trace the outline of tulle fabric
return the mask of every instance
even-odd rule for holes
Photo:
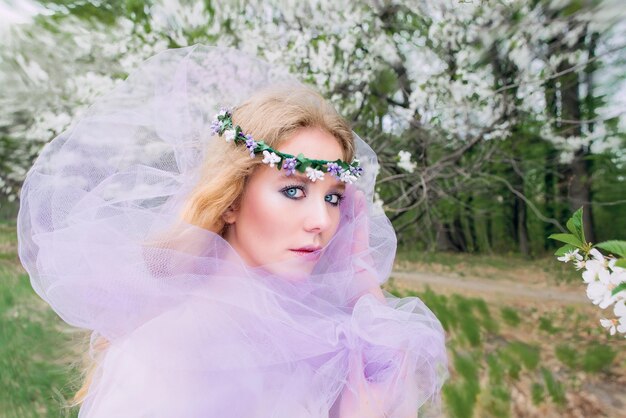
[[[349,188],[341,205],[341,225],[312,271],[304,273],[295,259],[280,266],[249,267],[220,235],[181,221],[182,207],[199,178],[199,169],[210,141],[223,140],[210,135],[210,123],[220,106],[236,105],[258,89],[274,83],[296,82],[291,77],[266,63],[230,49],[198,46],[166,51],[148,60],[114,91],[98,100],[78,122],[46,146],[27,176],[22,191],[18,220],[19,254],[36,292],[70,325],[87,329],[109,341],[79,417],[346,417],[357,405],[367,401],[374,416],[413,417],[423,405],[436,401],[447,372],[444,333],[438,320],[418,298],[399,298],[376,291],[389,277],[396,249],[395,233],[386,215],[371,202],[378,166],[375,154],[355,133],[357,153],[366,174]]]

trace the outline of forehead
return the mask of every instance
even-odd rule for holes
[[[301,153],[307,158],[332,161],[343,158],[343,149],[338,139],[329,133],[319,128],[302,128],[295,133],[292,137],[284,141],[277,149],[282,152],[296,156]]]

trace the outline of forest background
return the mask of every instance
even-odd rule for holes
[[[2,258],[9,260],[3,271],[11,286],[4,288],[3,318],[16,314],[21,298],[32,292],[15,256],[14,228],[21,182],[42,146],[70,125],[98,97],[123,80],[143,60],[164,49],[197,44],[232,46],[284,67],[321,90],[377,153],[381,163],[376,198],[392,221],[399,237],[399,261],[411,272],[439,263],[439,272],[456,262],[466,274],[471,263],[501,263],[500,271],[476,270],[474,276],[508,276],[511,282],[520,280],[509,272],[544,278],[554,284],[577,281],[576,276],[548,266],[546,261],[558,246],[547,235],[565,231],[565,221],[581,206],[587,241],[595,242],[626,237],[626,8],[620,0],[358,1],[298,1],[48,0],[5,0],[0,5],[0,207]],[[605,373],[597,381],[624,378],[624,357],[598,347],[617,343],[615,339],[602,340],[593,328],[600,316],[565,305],[547,313],[532,308],[500,306],[492,316],[482,298],[464,298],[452,292],[434,293],[428,289],[421,295],[442,320],[451,336],[452,381],[445,393],[447,413],[452,416],[524,415],[516,409],[516,390],[538,409],[549,398],[560,417],[576,401],[566,396],[594,380],[577,373]],[[496,321],[514,330],[526,315],[542,326],[538,338],[571,338],[572,346],[551,345],[546,360],[541,347],[530,341],[512,341],[505,329],[494,329]],[[43,385],[36,396],[26,390],[22,404],[0,398],[0,405],[26,411],[35,399],[47,396]],[[19,359],[17,342],[9,343],[11,328],[4,328],[2,348]],[[3,375],[3,385],[21,388],[19,367],[12,365],[16,375]],[[604,361],[594,367],[575,359],[577,350]],[[521,386],[515,363],[527,366],[528,385]],[[508,342],[485,351],[496,335]],[[537,365],[556,357],[562,368]],[[592,318],[586,328],[571,318]],[[467,366],[479,351],[490,354]],[[475,334],[471,331],[467,316],[479,324]],[[14,331],[28,336],[21,321]],[[393,289],[399,293],[417,291],[409,287]],[[576,339],[585,333],[589,345]],[[569,325],[554,325],[555,318]],[[51,404],[37,401],[44,410]],[[59,392],[56,402],[68,396]],[[506,370],[501,377],[493,370]]]
[[[27,20],[20,25],[4,23],[0,51],[1,114],[0,119],[0,205],[4,218],[15,215],[21,181],[43,144],[65,129],[97,96],[111,89],[142,61],[162,49],[202,43],[233,46],[290,69],[295,74],[319,88],[354,125],[354,129],[370,142],[383,164],[378,183],[379,200],[396,227],[401,242],[422,249],[442,251],[520,253],[527,256],[542,255],[556,246],[546,236],[565,230],[564,224],[574,210],[583,206],[587,241],[600,242],[626,230],[625,148],[626,107],[624,6],[620,1],[598,0],[513,1],[351,2],[242,2],[117,0],[104,2],[45,0],[37,3],[11,2],[3,7],[4,20]]]

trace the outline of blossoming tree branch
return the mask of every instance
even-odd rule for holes
[[[586,241],[583,226],[583,212],[581,207],[567,222],[566,226],[570,233],[551,234],[549,238],[566,243],[555,252],[558,260],[567,263],[571,261],[577,270],[583,270],[582,277],[587,287],[586,294],[593,303],[603,309],[613,306],[614,318],[604,318],[600,320],[602,326],[609,330],[610,335],[614,335],[618,332],[626,335],[626,241],[618,240],[612,240],[594,244]],[[601,249],[607,254],[602,254]]]

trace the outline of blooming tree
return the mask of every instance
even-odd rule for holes
[[[343,3],[324,0],[312,2],[262,1],[216,3],[209,1],[175,2],[168,0],[116,2],[100,7],[69,0],[29,23],[13,28],[0,48],[1,104],[9,111],[0,117],[0,192],[14,199],[27,169],[43,144],[67,127],[98,95],[110,89],[142,61],[162,49],[201,43],[233,46],[291,70],[298,77],[316,85],[353,123],[355,129],[375,148],[381,160],[377,204],[384,206],[399,231],[435,231],[437,235],[447,234],[454,247],[463,248],[462,230],[470,230],[470,241],[476,240],[472,217],[461,218],[463,208],[507,194],[512,195],[517,241],[530,240],[525,221],[528,212],[558,231],[562,197],[577,196],[587,202],[591,197],[562,188],[561,184],[590,187],[592,167],[581,165],[591,153],[607,153],[618,162],[623,138],[616,133],[623,118],[602,112],[599,104],[591,106],[592,98],[605,94],[587,74],[607,57],[616,58],[618,33],[605,30],[616,19],[610,20],[611,0],[600,1],[597,9],[584,9],[577,1],[530,2],[515,0],[473,3],[450,0],[412,4],[398,0]],[[532,172],[545,171],[544,201],[533,200]],[[564,99],[573,90],[586,95],[576,103]],[[576,76],[575,88],[566,89],[572,76]],[[582,126],[574,136],[567,128],[572,126]],[[469,223],[469,228],[454,228],[454,224]],[[587,113],[569,111],[576,106]],[[546,151],[537,155],[538,143]],[[479,209],[488,215],[494,208]]]

